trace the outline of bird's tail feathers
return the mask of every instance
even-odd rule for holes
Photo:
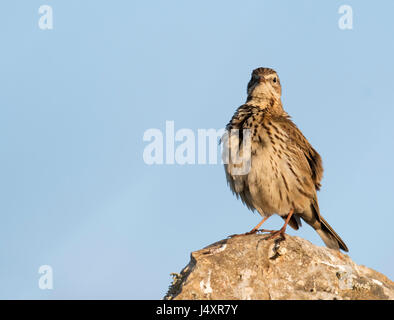
[[[344,242],[328,223],[320,216],[321,228],[316,229],[317,232],[327,247],[333,249],[337,250],[341,249],[347,252],[348,252],[348,248]]]

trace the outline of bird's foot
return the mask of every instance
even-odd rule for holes
[[[236,237],[245,236],[257,233],[257,232],[261,230],[259,230],[255,228],[250,231],[245,233],[239,234],[235,234],[228,236],[228,238],[232,238]]]
[[[256,228],[253,229],[250,231],[243,234],[244,235],[249,235],[254,234],[258,232],[258,229],[254,229]]]
[[[277,231],[275,230],[261,229],[257,230],[258,232],[263,233],[271,233],[271,234]]]
[[[268,232],[272,234],[264,240],[270,240],[276,238],[280,236],[284,241],[285,239],[285,229],[282,228],[282,229],[274,231],[271,230]]]
[[[276,231],[278,230],[259,229],[255,229],[255,228],[250,231],[245,233],[239,234],[237,234],[229,235],[228,238],[232,238],[237,237],[250,235],[258,233],[268,233],[273,234],[281,231],[282,230]],[[271,239],[271,236],[270,237]],[[284,239],[284,236],[283,237]]]

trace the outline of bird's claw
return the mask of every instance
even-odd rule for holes
[[[277,231],[274,230],[262,229],[258,229],[260,230],[256,230],[260,233],[265,233],[263,232],[268,233],[273,233]]]
[[[272,234],[270,236],[266,238],[266,240],[270,240],[278,237],[279,235],[281,238],[281,239],[285,240],[285,234],[284,230],[280,229],[282,230],[273,231],[269,232]]]

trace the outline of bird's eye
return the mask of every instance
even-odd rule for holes
[[[275,76],[273,79],[274,84],[275,83],[277,82],[277,78]]]

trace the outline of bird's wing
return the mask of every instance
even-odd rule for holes
[[[224,160],[225,162],[224,169],[225,167],[226,178],[231,190],[236,196],[241,198],[241,200],[250,210],[254,211],[255,209],[252,202],[252,195],[251,197],[247,181],[248,177],[247,172],[243,173],[239,171],[243,166],[243,162],[237,163],[230,161],[230,154],[232,154],[232,148],[237,147],[242,153],[243,145],[243,129],[249,128],[248,121],[249,117],[259,108],[253,106],[243,105],[239,107],[226,127],[226,131],[221,140],[222,145],[223,143],[224,151],[227,147],[227,155]],[[235,128],[235,132],[231,131]]]
[[[318,152],[313,148],[305,137],[295,124],[291,121],[289,117],[279,117],[275,119],[275,123],[277,123],[283,131],[285,131],[288,137],[290,144],[295,148],[301,151],[307,162],[311,173],[311,177],[315,186],[316,190],[319,190],[321,186],[321,182],[323,174],[323,169],[322,160]]]

